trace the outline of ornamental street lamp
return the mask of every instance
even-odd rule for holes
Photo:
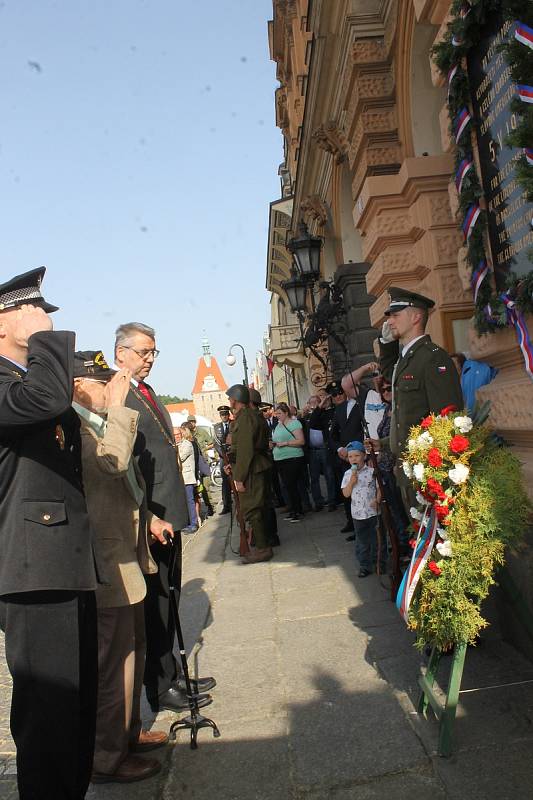
[[[291,279],[282,283],[282,287],[287,295],[292,313],[304,313],[307,309],[307,289],[309,285],[309,280],[299,276],[293,267],[291,270]]]
[[[234,366],[236,362],[236,358],[232,353],[232,349],[235,347],[239,347],[242,351],[242,355],[244,375],[244,379],[243,384],[248,387],[248,379],[247,362],[245,353],[244,348],[241,344],[235,342],[229,349],[228,355],[226,357],[226,363],[230,366]]]
[[[298,236],[290,240],[287,244],[287,249],[293,256],[297,268],[302,278],[306,278],[312,283],[320,277],[320,257],[322,245],[322,238],[311,236],[305,223],[301,221],[298,227]]]

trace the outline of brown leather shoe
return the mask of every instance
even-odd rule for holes
[[[161,765],[156,759],[146,758],[134,755],[130,755],[125,758],[116,771],[112,774],[93,773],[91,777],[91,782],[96,784],[113,782],[122,783],[127,783],[139,781],[149,778],[158,773],[161,769]]]
[[[251,549],[249,553],[242,557],[242,564],[251,564],[263,562],[270,560],[273,556],[273,551],[271,547],[265,548],[255,548]]]
[[[152,750],[165,745],[168,743],[169,739],[168,735],[163,731],[153,730],[142,730],[137,741],[131,743],[129,748],[131,752],[144,752]]]

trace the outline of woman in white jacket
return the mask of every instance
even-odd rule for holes
[[[177,445],[182,468],[182,475],[185,486],[189,516],[189,526],[183,529],[181,533],[188,534],[195,533],[198,529],[198,517],[195,503],[196,473],[194,451],[192,443],[186,437],[187,432],[180,427],[173,428],[175,441]]]

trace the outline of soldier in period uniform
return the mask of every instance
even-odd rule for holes
[[[268,484],[270,465],[268,435],[266,427],[256,411],[249,407],[250,399],[249,389],[240,383],[229,388],[227,394],[235,419],[232,426],[230,458],[232,474],[236,490],[239,494],[241,506],[245,519],[249,522],[253,530],[255,547],[248,555],[243,557],[243,564],[255,563],[271,559],[273,553],[265,523],[265,510],[268,494]]]
[[[72,400],[75,334],[68,331],[53,331],[49,313],[58,310],[41,297],[40,287],[45,267],[18,276],[0,287],[0,531],[0,625],[5,633],[6,659],[13,678],[11,729],[17,749],[18,786],[20,799],[51,798],[55,800],[82,800],[86,795],[93,759],[96,711],[97,655],[95,591],[97,582],[93,540],[82,487],[80,421],[70,405]]]
[[[459,378],[451,357],[425,333],[429,312],[434,305],[434,301],[412,291],[396,287],[389,287],[390,305],[385,313],[388,319],[384,324],[380,344],[380,367],[382,372],[393,384],[392,414],[390,434],[390,450],[399,459],[406,445],[410,428],[432,412],[438,414],[442,408],[448,405],[455,405],[459,410],[464,406]],[[413,493],[403,470],[397,467],[396,472],[399,485],[407,508],[413,505]]]

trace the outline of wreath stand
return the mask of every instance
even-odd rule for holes
[[[444,700],[434,687],[443,652],[436,647],[432,649],[426,672],[419,677],[419,685],[422,691],[417,706],[417,712],[426,718],[429,705],[439,721],[438,755],[446,758],[450,756],[452,751],[453,731],[459,697],[461,693],[461,684],[467,647],[467,643],[455,644],[449,680]],[[529,635],[533,640],[533,617],[518,587],[506,567],[501,567],[496,577],[496,581],[506,596],[517,617]],[[503,684],[498,688],[503,688],[508,685],[516,685],[516,681],[512,684]]]

